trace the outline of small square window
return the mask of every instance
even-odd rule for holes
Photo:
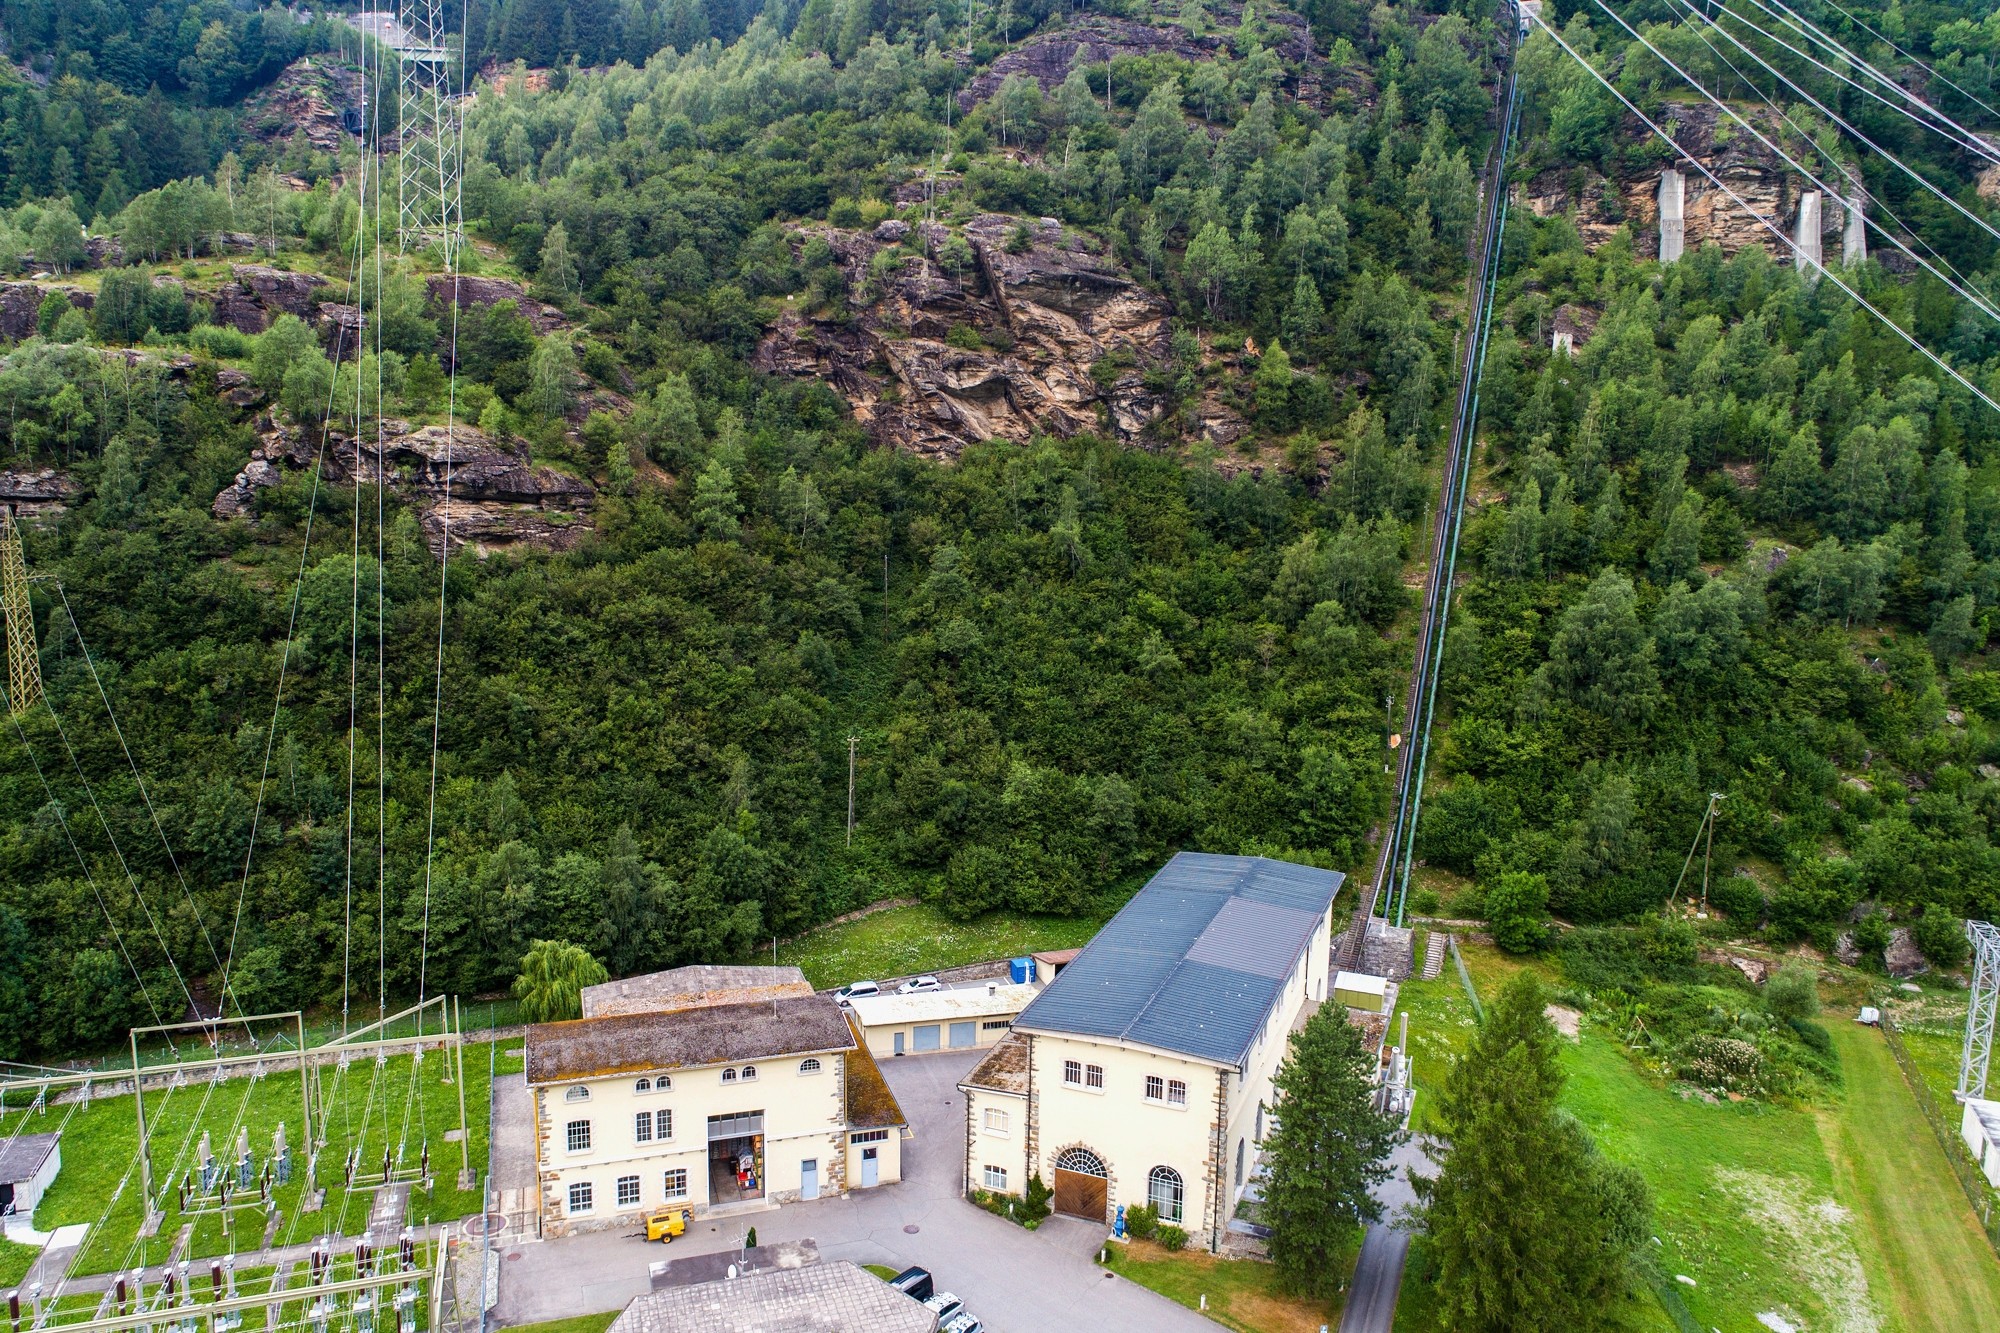
[[[1168,1080],[1167,1089],[1167,1104],[1178,1106],[1185,1106],[1187,1099],[1187,1088],[1184,1080]]]
[[[1007,1172],[1005,1168],[989,1165],[983,1167],[983,1180],[985,1188],[990,1190],[1003,1191],[1007,1189]]]
[[[997,1108],[989,1108],[984,1111],[984,1127],[987,1132],[1002,1135],[1009,1133],[1009,1111]]]
[[[1082,1066],[1080,1062],[1072,1060],[1065,1060],[1063,1068],[1063,1077],[1065,1085],[1080,1086],[1082,1082]]]
[[[649,1111],[640,1111],[635,1114],[634,1123],[634,1142],[642,1144],[651,1142],[653,1138],[653,1114]]]
[[[621,1208],[637,1206],[641,1200],[640,1176],[635,1175],[618,1177],[616,1184],[616,1192],[617,1206]]]
[[[687,1179],[687,1172],[685,1168],[675,1168],[664,1172],[664,1199],[671,1201],[685,1198],[688,1192]]]
[[[574,1153],[587,1151],[592,1147],[591,1130],[591,1122],[587,1120],[575,1120],[567,1123],[565,1131],[567,1151]]]
[[[589,1182],[577,1182],[570,1185],[567,1192],[568,1212],[572,1214],[589,1213],[593,1207],[593,1184]]]
[[[1104,1069],[1100,1066],[1093,1064],[1086,1066],[1085,1075],[1085,1086],[1090,1089],[1102,1091],[1104,1087]]]

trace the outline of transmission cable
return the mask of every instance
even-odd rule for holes
[[[1796,92],[1817,111],[1896,167],[1941,201],[1996,239],[2000,239],[2000,231],[1985,219],[1972,212],[1825,104],[1812,93],[1752,52],[1712,19],[1710,24]],[[1724,10],[1729,16],[1795,54],[1804,54],[1733,11]],[[1819,64],[1809,56],[1803,57],[1812,63]]]
[[[1692,164],[1719,190],[1726,194],[1749,216],[1778,238],[1782,246],[1796,255],[1798,250],[1791,238],[1732,189],[1706,165],[1691,155],[1598,70],[1585,59],[1539,16],[1531,16],[1535,23],[1654,134]],[[1969,380],[1948,362],[1888,317],[1840,277],[1836,271],[1821,268],[1822,274],[1868,312],[1990,409],[2000,416],[2000,404]]]
[[[1892,49],[1929,77],[1939,81],[1991,115],[2000,118],[2000,111],[1979,98],[1888,38],[1836,3],[1832,0],[1820,0],[1855,25]]]
[[[1908,224],[1859,176],[1859,168],[1843,162],[1787,110],[1780,106],[1714,44],[1700,25],[1688,27],[1708,51],[1822,158],[1846,179],[1869,208],[1863,211],[1863,223],[1902,249],[1895,237],[1869,214],[1877,210],[1927,253],[1963,287],[1975,287],[1974,282]],[[1693,0],[1678,0],[1690,15],[1734,45],[1771,74],[1783,81],[1785,77],[1725,29],[1713,23]],[[1986,303],[1983,297],[1966,296],[1983,307]],[[1852,207],[1843,195],[1843,207]]]
[[[1873,88],[1824,63],[1809,52],[1800,49],[1757,23],[1725,5],[1720,11],[1830,76],[1913,122],[1977,156],[2000,162],[1995,150],[1939,113],[1951,128],[1916,114],[1907,106],[1884,96]],[[1761,0],[1748,0],[1777,22],[1782,23],[1805,36],[1809,35]]]
[[[1975,153],[2000,163],[2000,150],[1938,108],[1933,106],[1853,53],[1779,0],[1749,0],[1774,18],[1782,16],[1782,21],[1815,44],[1833,53],[1850,66],[1893,91],[1905,102],[1957,132],[1965,146]],[[1917,113],[1863,87],[1871,95],[1921,124],[1930,124]]]
[[[184,872],[179,864],[118,720],[77,618],[66,596],[66,591],[60,579],[54,579],[53,583],[66,617],[100,698],[150,819],[218,971],[222,968],[222,962],[204,915],[197,905]],[[225,987],[223,1000],[236,999],[239,1018],[245,1012],[240,1001]]]
[[[1633,38],[1701,95],[1827,195],[1841,199],[1841,193],[1794,158],[1779,144],[1766,137],[1756,126],[1721,99],[1717,97],[1601,0],[1594,0],[1598,7]],[[1996,312],[1983,297],[1967,290],[1912,250],[1893,234],[1878,228],[1887,239],[1913,261],[1989,318],[2000,321],[2000,312]]]

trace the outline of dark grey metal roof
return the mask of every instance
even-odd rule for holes
[[[1092,940],[1017,1020],[1016,1028],[1128,1041],[1227,1065],[1239,1065],[1278,998],[1278,991],[1345,879],[1340,873],[1264,858],[1184,852],[1177,854]]]
[[[0,1145],[0,1184],[18,1184],[31,1181],[57,1148],[61,1136],[59,1131],[29,1134],[17,1134]]]

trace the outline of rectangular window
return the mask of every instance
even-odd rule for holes
[[[1009,1112],[1003,1109],[989,1108],[984,1111],[984,1129],[989,1133],[1004,1135],[1009,1132]]]
[[[654,1136],[656,1141],[664,1142],[673,1139],[673,1112],[669,1109],[661,1109],[654,1112]]]
[[[634,1143],[643,1144],[651,1142],[653,1138],[653,1116],[651,1111],[640,1111],[635,1114],[634,1125]]]
[[[684,1167],[664,1171],[664,1198],[669,1202],[687,1197],[687,1171]]]
[[[1144,1082],[1144,1095],[1147,1101],[1163,1101],[1165,1094],[1164,1080],[1161,1076],[1153,1075],[1146,1075]]]
[[[591,1182],[576,1182],[568,1186],[568,1213],[573,1214],[589,1213],[593,1207],[593,1186]]]
[[[1011,1028],[1011,1021],[1004,1019],[999,1020],[986,1020],[981,1022],[981,1028],[988,1031],[999,1030],[1005,1030]]]
[[[1103,1067],[1092,1064],[1086,1066],[1085,1075],[1085,1087],[1101,1091],[1105,1088]]]
[[[1185,1106],[1187,1101],[1187,1088],[1184,1081],[1176,1079],[1168,1081],[1166,1101],[1169,1105],[1180,1106]]]
[[[591,1122],[587,1120],[574,1120],[566,1124],[566,1143],[567,1151],[574,1153],[586,1151],[591,1148]]]
[[[634,1207],[640,1203],[641,1197],[640,1177],[636,1175],[618,1177],[616,1184],[616,1192],[617,1206],[621,1208]]]
[[[850,1142],[856,1144],[864,1144],[886,1141],[889,1137],[889,1131],[884,1129],[853,1132],[850,1137]]]
[[[983,1169],[984,1186],[989,1190],[1004,1191],[1007,1187],[1007,1171],[1003,1168],[986,1164]]]
[[[1080,1062],[1072,1060],[1065,1060],[1063,1067],[1063,1080],[1066,1085],[1081,1086],[1082,1082],[1082,1066]]]

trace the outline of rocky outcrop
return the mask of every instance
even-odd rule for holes
[[[524,448],[499,442],[472,425],[412,427],[407,421],[384,419],[380,439],[329,431],[323,453],[299,428],[267,416],[259,422],[259,442],[245,467],[212,503],[212,512],[221,519],[253,516],[256,493],[281,481],[287,473],[323,463],[326,485],[371,485],[380,480],[414,504],[434,555],[470,544],[478,550],[521,543],[566,550],[591,529],[586,515],[596,496],[590,484],[559,470],[534,465]]]
[[[962,234],[970,260],[946,267],[938,261],[951,237],[933,224],[918,250],[901,245],[887,228],[868,234],[822,228],[803,229],[797,239],[818,237],[828,242],[846,278],[852,319],[814,319],[791,309],[768,329],[756,353],[756,365],[769,372],[824,381],[841,393],[879,441],[947,461],[971,442],[996,437],[1024,440],[1039,431],[1064,434],[1104,428],[1126,442],[1140,440],[1166,411],[1167,402],[1147,386],[1147,371],[1166,363],[1169,308],[1163,300],[1128,276],[1096,243],[1050,219],[1035,221],[988,213],[967,222]]]
[[[433,275],[427,279],[428,298],[435,308],[448,313],[455,293],[458,306],[462,309],[483,308],[506,301],[514,302],[539,335],[567,326],[567,318],[559,308],[532,299],[519,284],[508,280],[474,276]]]
[[[315,152],[336,153],[347,143],[357,138],[355,122],[343,125],[343,111],[359,115],[365,101],[361,71],[325,56],[302,58],[286,68],[272,84],[249,99],[243,110],[243,127],[251,137],[267,142],[287,141],[301,132]]]
[[[27,282],[0,283],[0,339],[19,341],[37,333],[40,306],[50,290],[64,292],[73,306],[88,311],[94,303],[94,294],[74,287],[48,286]]]
[[[1060,85],[1075,66],[1102,64],[1122,56],[1171,56],[1197,64],[1240,53],[1248,41],[1240,32],[1241,5],[1223,4],[1212,6],[1220,27],[1197,36],[1175,23],[1152,24],[1095,13],[1075,13],[1068,23],[1040,31],[994,61],[958,94],[960,110],[968,111],[993,96],[1008,76],[1022,73],[1036,79],[1046,93]],[[1262,16],[1273,39],[1268,43],[1289,69],[1284,91],[1291,97],[1324,111],[1373,104],[1373,86],[1360,70],[1337,70],[1317,54],[1306,21],[1295,14],[1271,11]]]
[[[68,475],[54,469],[22,469],[0,470],[0,502],[13,507],[23,516],[62,513],[79,488]]]
[[[231,272],[236,284],[250,294],[272,319],[279,313],[288,313],[303,318],[310,318],[314,303],[313,292],[328,285],[326,279],[317,274],[293,272],[255,264],[232,265]]]

